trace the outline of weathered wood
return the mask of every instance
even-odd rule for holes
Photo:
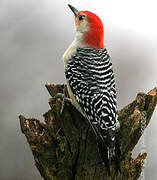
[[[20,118],[21,130],[25,135],[32,151],[34,158],[36,167],[37,167],[42,177],[46,180],[110,180],[114,178],[108,177],[104,165],[100,163],[100,160],[97,151],[97,147],[94,134],[87,121],[71,104],[72,103],[66,101],[62,115],[60,112],[62,101],[60,98],[56,98],[56,94],[59,92],[63,92],[64,85],[52,85],[47,83],[46,87],[51,96],[52,96],[49,102],[51,110],[44,114],[45,122],[43,123],[36,119],[28,119],[21,115],[18,117]],[[155,88],[147,93],[139,93],[134,101],[118,112],[118,117],[120,124],[120,129],[116,131],[122,154],[121,161],[121,174],[116,175],[114,179],[121,180],[137,180],[140,176],[144,160],[147,155],[146,153],[140,154],[134,160],[131,156],[131,152],[137,143],[142,134],[141,128],[143,121],[145,124],[144,128],[148,125],[157,102],[157,89]],[[115,174],[114,162],[111,166],[112,175]]]

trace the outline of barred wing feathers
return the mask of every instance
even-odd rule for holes
[[[89,122],[93,129],[99,142],[100,142],[106,146],[111,154],[114,153],[115,143],[115,130],[117,114],[116,96],[115,84],[111,61],[106,49],[99,50],[90,48],[78,48],[75,53],[68,62],[65,73],[67,79],[70,87],[75,97],[82,109],[85,113]]]

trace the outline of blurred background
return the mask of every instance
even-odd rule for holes
[[[157,20],[156,22],[157,13],[156,9],[157,5],[155,1],[151,0],[120,0],[116,1],[112,0],[99,0],[95,1],[87,0],[55,0],[0,0],[0,180],[40,180],[41,178],[34,164],[33,157],[25,138],[20,129],[18,115],[22,114],[27,117],[32,117],[37,118],[43,121],[42,114],[49,109],[48,100],[50,96],[44,86],[46,81],[50,83],[65,83],[62,59],[63,53],[73,40],[75,33],[73,18],[73,14],[67,6],[68,2],[80,10],[89,10],[96,13],[102,19],[105,29],[105,44],[107,47],[113,63],[116,80],[118,95],[118,109],[120,109],[134,99],[138,91],[146,92],[157,85]],[[157,176],[156,165],[157,167],[157,145],[156,141],[157,135],[156,131],[157,121],[157,112],[155,112],[145,134],[146,150],[148,154],[145,172],[145,180],[155,180]],[[141,150],[140,143],[135,147],[134,156]]]

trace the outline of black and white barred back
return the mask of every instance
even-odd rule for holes
[[[65,72],[66,78],[73,93],[80,106],[87,116],[87,118],[95,133],[97,138],[102,145],[106,146],[109,152],[108,157],[109,158],[109,154],[114,154],[115,142],[115,133],[117,116],[116,93],[114,75],[112,68],[112,64],[109,56],[106,49],[82,48],[78,48],[76,51],[68,61]]]

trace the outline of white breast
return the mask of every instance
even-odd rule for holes
[[[65,68],[66,68],[67,63],[68,61],[76,51],[76,50],[78,47],[82,47],[81,42],[82,37],[82,33],[78,32],[77,31],[76,36],[73,42],[72,43],[65,52],[63,56],[64,69]]]
[[[65,68],[66,68],[67,63],[68,61],[71,57],[76,51],[76,47],[74,43],[72,43],[65,52],[63,56],[64,69]]]
[[[63,56],[64,69],[65,69],[68,62],[68,61],[76,51],[76,50],[78,47],[82,47],[81,42],[81,40],[82,34],[77,32],[76,37],[72,43],[65,52]],[[69,85],[68,80],[66,80],[67,88],[69,95],[72,101],[72,103],[81,114],[85,117],[86,117],[86,114],[85,113],[81,108],[79,104],[76,99],[76,98],[73,93]]]

